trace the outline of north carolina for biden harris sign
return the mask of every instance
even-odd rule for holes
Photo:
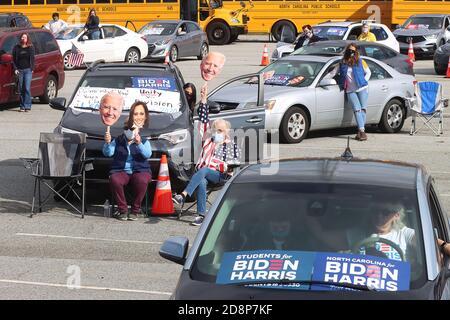
[[[380,291],[400,291],[409,289],[410,275],[410,264],[406,262],[401,262],[377,257],[351,254],[323,253],[296,251],[271,251],[228,252],[224,254],[216,282],[220,284],[241,283],[253,283],[267,287],[273,287],[273,284],[264,285],[264,282],[274,282],[280,280],[280,285],[283,289],[318,290],[343,290],[348,289],[338,284],[360,285]],[[297,281],[302,282],[312,282],[308,284],[290,285],[283,284],[283,280],[293,284]],[[330,285],[320,284],[327,281]]]

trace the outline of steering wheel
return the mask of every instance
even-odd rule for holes
[[[353,248],[352,252],[356,254],[360,254],[360,248],[362,247],[366,248],[370,247],[374,247],[373,245],[376,243],[383,243],[388,245],[392,247],[400,256],[401,261],[405,261],[405,258],[403,250],[401,249],[399,245],[390,240],[376,236],[374,237],[369,237],[358,242]],[[376,250],[380,252],[382,251]]]

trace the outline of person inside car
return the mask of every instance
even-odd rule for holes
[[[96,13],[95,9],[91,9],[89,12],[84,28],[87,33],[90,40],[95,40],[100,39],[100,27],[99,29],[100,20]]]
[[[103,151],[104,157],[113,157],[109,178],[111,190],[118,207],[117,219],[122,220],[136,220],[141,210],[141,204],[146,192],[148,184],[151,179],[151,170],[148,161],[152,154],[152,148],[147,138],[143,141],[139,133],[139,128],[148,126],[149,121],[148,108],[145,102],[136,101],[131,107],[128,119],[126,121],[123,134],[113,139],[108,131],[105,133]],[[125,185],[131,185],[134,196],[131,208],[131,213],[128,215],[128,207],[124,191]]]
[[[186,83],[183,87],[185,95],[186,95],[187,101],[192,114],[194,113],[194,109],[196,101],[196,88],[194,84],[192,83]]]
[[[357,40],[360,41],[365,41],[376,42],[376,36],[371,32],[370,31],[370,27],[368,23],[366,21],[362,26],[362,33],[358,36]]]
[[[314,34],[313,28],[309,25],[305,25],[302,27],[303,33],[297,40],[297,42],[295,46],[294,51],[302,47],[314,42],[321,41],[322,39]]]

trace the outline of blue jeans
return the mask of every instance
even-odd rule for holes
[[[366,121],[366,115],[368,96],[368,90],[367,88],[363,90],[358,92],[351,92],[347,93],[347,96],[350,103],[355,114],[356,122],[357,120],[358,129],[363,130],[364,130],[365,125]]]
[[[91,40],[95,40],[100,39],[100,31],[94,31],[90,33],[90,38]]]
[[[208,168],[202,168],[193,175],[188,185],[185,190],[190,197],[197,189],[197,214],[204,215],[206,211],[207,187],[208,182],[215,184],[225,180],[225,175],[220,173],[219,171]]]
[[[22,109],[31,110],[32,102],[31,91],[32,69],[29,68],[25,69],[19,70],[19,85],[20,105],[20,109]]]

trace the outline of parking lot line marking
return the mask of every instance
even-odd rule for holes
[[[69,288],[67,284],[60,284],[40,282],[23,281],[19,280],[0,279],[0,282],[5,283],[23,284],[30,285],[42,286],[57,287],[63,287],[71,290],[76,289],[100,290],[109,291],[136,293],[154,294],[161,295],[171,295],[171,292],[152,291],[144,290],[124,289],[120,288],[100,287],[92,286],[78,286],[74,288]]]
[[[164,242],[152,241],[128,240],[114,239],[95,238],[89,237],[78,237],[70,236],[56,235],[42,234],[20,233],[16,233],[17,236],[27,236],[38,237],[59,238],[71,239],[80,240],[84,240],[103,241],[120,242],[135,243],[154,244],[159,245],[163,243]]]

